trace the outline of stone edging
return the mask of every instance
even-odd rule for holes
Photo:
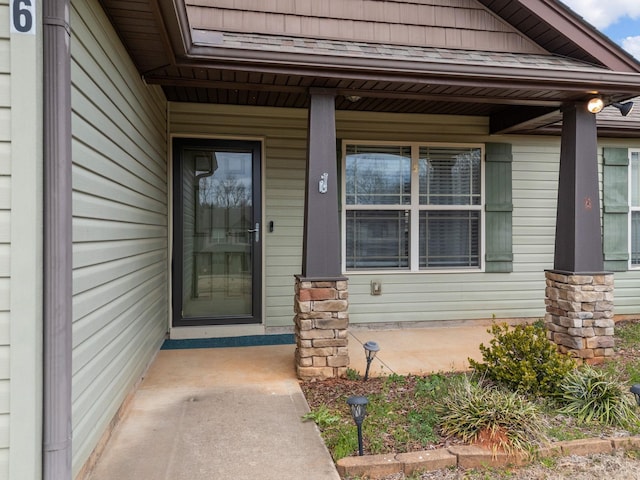
[[[338,472],[342,478],[355,477],[365,477],[371,479],[378,479],[399,473],[406,475],[451,467],[458,467],[467,469],[474,468],[500,467],[508,465],[525,465],[528,461],[521,455],[510,455],[500,452],[496,454],[489,450],[476,446],[461,445],[445,448],[398,454],[375,455],[348,457],[339,460],[336,465]],[[538,451],[538,458],[577,455],[587,455],[601,453],[610,453],[615,449],[640,449],[640,436],[632,437],[608,438],[602,439],[596,438],[557,442],[552,443]]]

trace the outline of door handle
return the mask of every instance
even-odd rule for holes
[[[256,243],[259,242],[260,236],[260,223],[258,222],[255,223],[255,227],[256,228],[247,230],[247,232],[252,233],[254,233],[254,240]]]

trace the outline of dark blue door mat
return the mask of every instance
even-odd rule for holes
[[[202,339],[168,339],[164,341],[161,350],[181,349],[210,348],[239,347],[252,346],[286,345],[295,343],[294,334],[274,334],[272,335],[255,335],[235,337],[212,338]]]

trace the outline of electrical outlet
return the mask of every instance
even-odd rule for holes
[[[380,281],[372,281],[371,284],[371,295],[381,295],[382,293],[382,285]]]

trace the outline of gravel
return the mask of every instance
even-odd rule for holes
[[[599,454],[587,456],[579,456],[573,455],[552,460],[550,464],[536,463],[526,467],[506,469],[467,470],[459,469],[448,469],[429,472],[424,473],[420,476],[407,477],[402,474],[387,477],[383,480],[491,480],[508,479],[531,480],[640,480],[640,461],[636,452],[626,452],[618,450],[611,454]]]

